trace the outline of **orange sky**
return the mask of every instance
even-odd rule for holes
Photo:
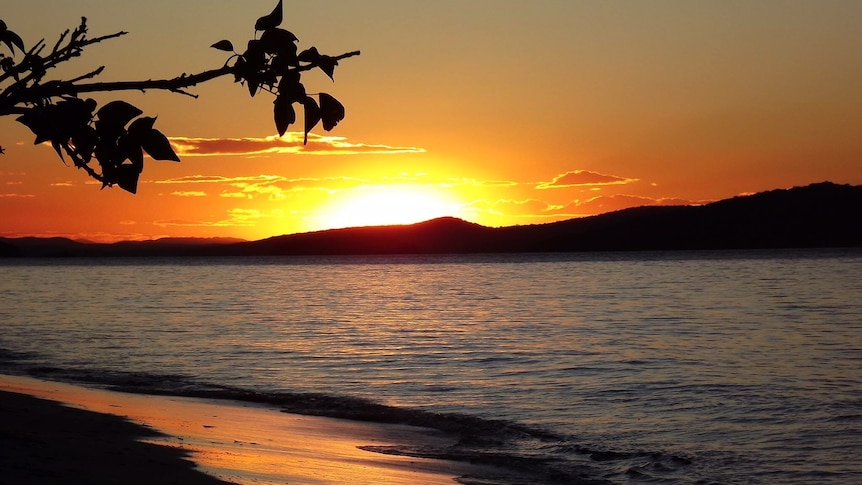
[[[328,91],[346,105],[348,117],[329,134],[317,127],[306,148],[293,132],[278,140],[272,118],[272,98],[264,92],[251,100],[246,89],[225,78],[191,89],[200,99],[166,93],[110,93],[96,98],[102,103],[123,98],[159,120],[155,126],[171,137],[182,163],[147,161],[137,195],[91,183],[82,171],[63,166],[50,146],[33,146],[33,135],[10,115],[0,121],[0,232],[2,236],[57,235],[94,240],[147,239],[168,236],[229,236],[250,239],[340,226],[413,222],[447,214],[490,226],[546,222],[648,204],[700,203],[746,193],[825,181],[862,185],[862,43],[858,39],[862,2],[825,0],[626,1],[490,0],[415,2],[397,0],[285,1],[285,28],[299,36],[301,49],[313,46],[331,56],[358,49],[363,55],[341,61],[333,83],[322,73],[302,78],[310,92]],[[73,76],[106,64],[101,81],[164,78],[221,66],[227,55],[208,46],[224,38],[242,46],[253,34],[254,20],[272,10],[275,0],[231,1],[150,0],[146,2],[28,0],[3,6],[2,19],[30,45],[44,37],[50,43],[86,15],[92,37],[125,29],[129,35],[91,48],[63,72]]]

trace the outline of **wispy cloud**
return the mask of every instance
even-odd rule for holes
[[[345,137],[325,136],[309,134],[308,143],[303,145],[303,133],[289,132],[282,137],[270,136],[259,138],[209,138],[171,137],[170,140],[176,152],[181,156],[250,156],[270,154],[340,155],[373,154],[417,153],[425,152],[424,148],[412,147],[403,147],[378,144],[355,143],[346,141]]]
[[[172,195],[182,197],[204,197],[207,195],[206,192],[200,191],[176,191],[170,194]]]
[[[514,217],[527,220],[557,220],[595,215],[634,207],[647,206],[692,205],[702,205],[709,201],[696,201],[674,198],[654,198],[631,195],[613,195],[609,196],[598,196],[583,200],[576,200],[563,204],[556,204],[543,200],[531,198],[527,199],[515,199],[479,200],[473,201],[465,206],[466,210],[506,217]]]
[[[422,173],[416,174],[405,173],[392,176],[386,176],[375,179],[352,177],[309,177],[293,178],[277,175],[259,174],[261,175],[232,177],[199,174],[154,181],[155,184],[179,185],[189,185],[188,195],[197,195],[194,186],[206,184],[222,187],[214,190],[206,190],[207,195],[217,194],[223,198],[244,198],[248,199],[264,196],[271,200],[283,200],[289,192],[310,191],[322,191],[330,194],[345,190],[358,190],[396,185],[404,185],[445,188],[461,187],[484,188],[505,188],[519,185],[519,183],[510,181],[485,181],[468,178],[435,178]],[[179,191],[172,194],[179,195]]]
[[[653,198],[640,196],[619,194],[621,195],[599,196],[583,200],[576,200],[560,208],[560,211],[574,214],[587,215],[606,213],[633,207],[648,206],[695,205],[700,205],[706,203],[705,201],[694,201],[676,198]]]
[[[235,208],[227,211],[227,217],[221,220],[211,221],[176,219],[158,220],[153,222],[153,224],[161,227],[248,227],[253,227],[262,220],[267,219],[281,219],[285,217],[284,211],[278,209],[270,211],[264,211],[253,209],[247,209]]]
[[[618,185],[632,183],[638,181],[638,179],[627,178],[590,171],[582,170],[574,170],[556,176],[552,181],[539,183],[536,188],[541,189],[560,188],[580,186]]]
[[[0,193],[0,198],[34,198],[35,196],[36,195],[30,194],[8,193]]]

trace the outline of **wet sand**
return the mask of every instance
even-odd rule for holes
[[[398,425],[381,425],[326,418],[294,415],[249,404],[163,396],[138,395],[98,390],[22,377],[0,375],[0,414],[0,484],[56,483],[201,484],[359,484],[400,485],[420,483],[430,485],[452,485],[457,477],[486,474],[489,469],[456,462],[387,455],[361,450],[358,446],[387,446],[391,445],[440,446],[452,439],[432,430]]]

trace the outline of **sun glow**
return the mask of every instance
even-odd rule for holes
[[[321,224],[327,228],[334,228],[385,225],[410,224],[444,216],[458,216],[459,205],[448,196],[430,187],[405,185],[406,186],[381,186],[367,187],[345,194],[324,211]]]

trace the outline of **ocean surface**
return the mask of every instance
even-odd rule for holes
[[[251,400],[297,412],[419,424],[457,433],[461,438],[455,447],[437,450],[402,447],[375,451],[490,462],[509,466],[513,474],[487,478],[488,483],[575,483],[579,480],[626,484],[862,483],[862,250],[431,256],[180,259],[78,259],[0,260],[0,371],[132,391]]]

